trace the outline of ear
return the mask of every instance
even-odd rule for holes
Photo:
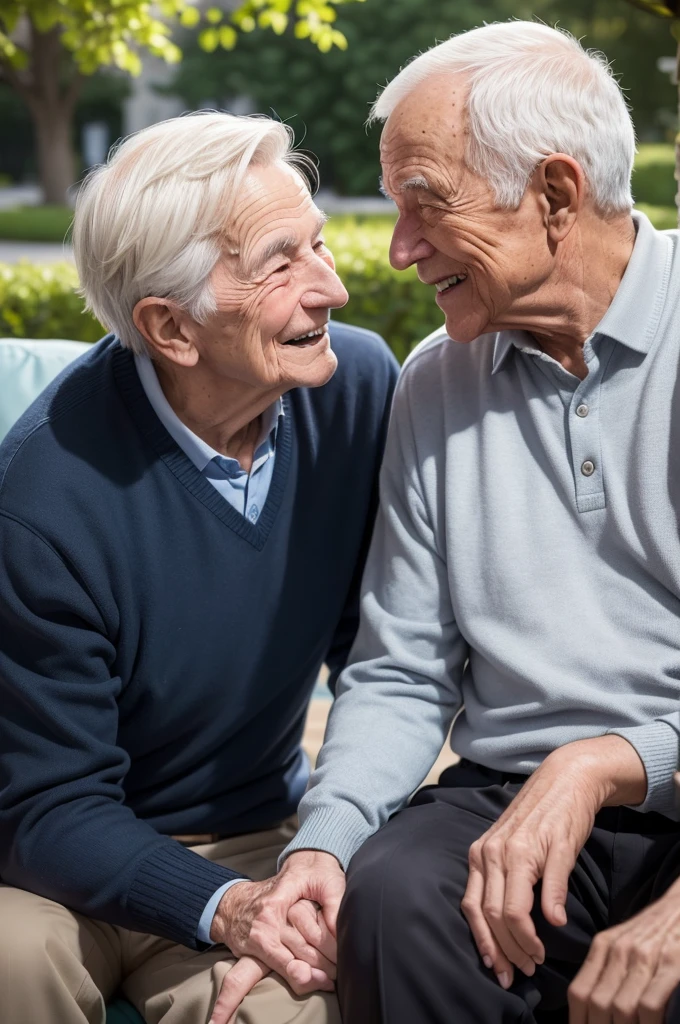
[[[133,322],[152,349],[179,365],[187,367],[194,366],[200,357],[192,339],[191,319],[177,304],[167,299],[155,297],[149,297],[140,300],[133,309]]]
[[[564,154],[552,154],[541,163],[535,173],[535,184],[539,194],[544,217],[544,221],[550,240],[554,243],[562,241],[568,234],[575,222],[583,203],[585,191],[585,177],[579,163],[574,159]]]

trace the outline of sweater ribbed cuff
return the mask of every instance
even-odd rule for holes
[[[140,864],[128,894],[127,909],[139,930],[164,937],[194,949],[198,949],[197,934],[200,918],[210,898],[224,883],[244,876],[202,857],[169,838],[163,845],[156,846]]]
[[[279,870],[289,855],[295,851],[305,849],[318,850],[329,853],[336,857],[345,871],[353,855],[367,838],[375,831],[355,806],[340,806],[315,808],[305,817],[295,837],[279,857]]]
[[[674,728],[664,720],[657,720],[643,725],[608,730],[608,734],[618,735],[625,739],[635,748],[643,763],[647,777],[647,794],[644,802],[633,809],[643,812],[655,811],[675,820],[680,816],[673,777],[679,767],[680,747],[680,738]]]

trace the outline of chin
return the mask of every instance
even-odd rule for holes
[[[447,315],[445,321],[445,327],[450,338],[462,344],[469,344],[482,335],[488,333],[491,329],[486,315],[482,317],[471,313],[464,316]]]
[[[307,361],[295,360],[296,365],[289,365],[288,372],[291,388],[298,387],[306,387],[313,388],[322,386],[330,380],[336,371],[338,363],[336,356],[328,344],[325,350],[314,354],[314,358]]]

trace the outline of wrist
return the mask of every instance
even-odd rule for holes
[[[635,805],[644,802],[647,790],[647,782],[645,768],[635,748],[623,737],[613,734],[575,741],[557,749],[549,756],[561,770],[571,774],[576,784],[582,784],[591,795],[597,810],[605,806]]]
[[[332,854],[325,851],[310,849],[294,850],[286,859],[282,869],[283,872],[290,866],[289,870],[306,869],[324,867],[328,869],[336,869],[344,873],[342,866],[337,858]]]
[[[230,930],[231,924],[235,916],[235,909],[239,897],[244,898],[244,887],[250,890],[255,883],[249,880],[243,880],[229,887],[221,897],[214,914],[210,929],[210,937],[212,942],[229,946]],[[240,894],[236,890],[241,890]]]

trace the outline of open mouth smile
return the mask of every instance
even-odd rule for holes
[[[459,284],[465,281],[467,278],[467,274],[457,274],[459,275],[454,275],[435,283],[435,288],[438,294],[443,294],[449,292]]]
[[[319,343],[326,335],[328,328],[327,323],[308,332],[282,342],[282,344],[289,345],[293,345],[297,347],[308,347]]]

